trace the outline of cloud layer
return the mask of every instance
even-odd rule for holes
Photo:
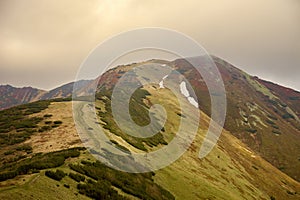
[[[49,89],[74,79],[78,68],[83,60],[96,45],[115,34],[135,28],[149,26],[163,27],[177,30],[192,37],[210,53],[225,59],[251,74],[300,90],[300,83],[297,78],[300,73],[300,44],[299,40],[300,30],[299,20],[300,16],[300,2],[296,0],[248,0],[244,1],[236,0],[204,0],[172,1],[146,0],[108,1],[92,0],[88,1],[78,0],[48,1],[44,0],[1,0],[0,5],[0,84],[9,83],[18,86],[30,85],[45,89]]]

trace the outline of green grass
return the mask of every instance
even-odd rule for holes
[[[161,132],[151,137],[147,138],[139,138],[131,136],[125,133],[118,127],[113,118],[111,108],[110,98],[111,94],[108,91],[104,92],[103,91],[97,94],[99,100],[105,103],[105,111],[100,110],[98,113],[100,119],[106,124],[102,127],[108,130],[112,133],[123,138],[128,143],[136,148],[144,151],[148,151],[148,147],[155,147],[159,145],[165,145],[167,144]],[[130,101],[129,110],[131,115],[136,124],[143,126],[151,122],[150,121],[148,110],[149,108],[143,102],[143,101],[149,93],[143,89],[138,89],[133,95]],[[128,105],[123,105],[126,106]]]

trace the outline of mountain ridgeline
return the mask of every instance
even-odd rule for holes
[[[48,92],[32,88],[14,88],[10,86],[0,86],[1,97],[0,102],[0,171],[0,199],[158,199],[272,199],[300,199],[300,92],[251,76],[219,58],[212,56],[214,61],[223,79],[227,98],[227,113],[224,129],[214,149],[204,159],[199,159],[198,154],[210,123],[211,107],[210,95],[206,83],[200,74],[184,58],[173,61],[154,60],[119,66],[108,71],[96,80],[80,82],[79,96],[89,94],[94,81],[98,81],[95,106],[98,121],[93,125],[100,125],[114,146],[125,152],[145,153],[153,151],[167,145],[173,139],[182,118],[176,96],[168,89],[155,84],[145,85],[134,92],[129,107],[133,120],[140,125],[145,125],[150,122],[148,114],[151,105],[158,104],[165,106],[168,118],[162,130],[154,136],[147,138],[140,138],[129,136],[120,129],[113,119],[111,105],[112,90],[124,73],[142,64],[158,63],[162,65],[166,64],[182,74],[191,84],[196,96],[201,114],[200,127],[192,144],[179,159],[167,167],[150,173],[132,174],[116,171],[99,162],[84,148],[75,128],[72,112],[72,102],[64,97],[71,97],[74,83],[70,83]],[[203,64],[202,58],[193,58],[195,63]],[[87,129],[94,130],[92,126]],[[188,101],[183,103],[190,105]]]
[[[251,76],[227,62],[217,57],[213,56],[213,60],[219,70],[224,82],[226,92],[227,104],[227,111],[226,120],[224,128],[229,131],[253,150],[275,166],[296,180],[300,181],[300,119],[300,92],[260,79],[255,76]],[[202,77],[189,62],[184,59],[180,59],[170,62],[159,60],[152,60],[148,62],[167,64],[185,76],[185,77],[191,84],[198,99],[200,109],[210,117],[211,112],[210,95],[206,83]],[[108,91],[112,89],[118,80],[126,71],[139,65],[139,63],[130,65],[122,66],[109,71],[100,78],[99,82],[102,87],[98,89],[98,92],[104,89]],[[194,58],[194,63],[204,64],[202,58]]]
[[[17,88],[10,85],[0,85],[0,110],[6,109],[14,106],[28,103],[40,100],[45,100],[59,98],[64,98],[71,97],[73,91],[73,87],[74,83],[73,82],[61,86],[49,91],[42,90],[30,87]],[[90,81],[86,81],[82,80],[84,81],[79,81],[78,86],[82,86],[83,87],[87,86]]]

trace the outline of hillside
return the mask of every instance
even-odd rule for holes
[[[290,89],[251,76],[218,58],[213,58],[223,77],[227,94],[228,108],[224,130],[216,146],[205,158],[199,159],[198,154],[210,121],[210,102],[207,87],[201,76],[186,61],[181,59],[170,62],[159,60],[153,60],[142,63],[152,63],[167,64],[180,73],[191,83],[198,98],[201,115],[200,125],[196,136],[188,150],[176,161],[167,167],[150,173],[134,174],[116,171],[98,161],[84,148],[76,130],[72,114],[72,103],[66,99],[46,100],[18,106],[0,111],[0,199],[84,199],[88,198],[101,199],[240,199],[300,199],[299,169],[300,165],[299,93]],[[96,96],[95,108],[97,113],[96,123],[86,125],[89,135],[96,126],[101,125],[106,135],[115,146],[126,153],[150,152],[166,146],[172,141],[182,119],[193,116],[194,112],[180,113],[178,98],[168,89],[156,84],[149,84],[135,91],[130,101],[130,109],[134,122],[140,125],[147,125],[150,121],[148,113],[151,105],[159,104],[164,105],[167,111],[168,120],[159,133],[149,138],[139,138],[127,135],[117,125],[112,117],[111,100],[112,90],[119,79],[125,72],[141,64],[137,63],[130,65],[122,66],[109,70],[100,78]],[[72,89],[72,83],[41,95],[45,98],[69,96]],[[80,95],[90,92],[89,81],[85,81],[79,89]],[[79,114],[83,115],[92,108],[90,104],[83,104]],[[184,97],[181,105],[188,110],[194,106]],[[114,162],[120,162],[115,154],[109,154],[102,148],[105,155]]]
[[[11,140],[7,143],[1,142],[1,169],[0,178],[8,170],[18,166],[19,170],[30,161],[30,170],[20,173],[15,178],[0,182],[0,199],[73,199],[77,198],[84,199],[87,194],[83,189],[78,189],[79,185],[90,185],[96,188],[95,184],[104,182],[96,177],[105,176],[104,171],[108,170],[112,173],[118,173],[99,163],[94,165],[102,168],[100,172],[87,171],[93,166],[88,167],[90,162],[96,161],[85,149],[71,150],[82,145],[76,133],[71,111],[71,102],[47,102],[39,112],[27,115],[20,121],[24,123],[26,119],[40,119],[35,128],[18,128],[5,134],[1,132],[1,139],[9,133]],[[203,159],[198,159],[198,152],[208,125],[209,117],[202,113],[201,129],[199,129],[198,134],[192,145],[184,155],[170,166],[152,173],[152,177],[149,181],[153,180],[151,187],[158,185],[162,192],[154,199],[162,199],[163,194],[167,191],[178,199],[270,199],[271,195],[277,199],[299,199],[300,184],[290,178],[265,161],[226,131],[223,132],[218,144],[210,154]],[[113,182],[111,188],[123,197],[134,199],[139,196],[122,186],[125,180],[121,177],[127,174],[120,173],[113,180],[106,177],[107,181]],[[49,170],[54,171],[58,169],[66,173],[80,173],[86,181],[77,182],[67,175],[60,181],[53,180],[45,175],[45,171]],[[63,149],[79,152],[72,155],[56,165],[51,165],[53,159],[58,161]],[[166,92],[165,97],[170,97],[167,91],[158,91],[150,90],[151,96],[149,96],[150,101],[159,101],[159,96]],[[23,141],[11,142],[16,135],[26,134],[30,129],[33,133]],[[132,180],[146,180],[149,175],[132,174],[127,179]],[[121,142],[115,138],[118,144],[132,150],[136,148],[126,142]],[[41,105],[28,104],[32,106],[15,107],[21,110],[28,107],[41,107]],[[49,163],[49,166],[40,166],[34,163],[37,157],[39,163]],[[45,124],[51,124],[49,130],[40,131]],[[53,126],[56,121],[61,121],[60,126]],[[153,195],[150,191],[144,191],[144,195]],[[0,113],[2,115],[11,110],[5,110]],[[113,181],[119,182],[117,186]],[[135,189],[138,185],[133,185]],[[41,158],[45,161],[40,162]],[[177,116],[174,112],[173,116]]]
[[[299,105],[300,105],[299,92],[268,82],[262,80],[256,77],[251,76],[235,67],[226,61],[213,57],[216,64],[222,76],[225,86],[227,98],[227,113],[225,127],[228,130],[235,136],[243,142],[250,148],[278,168],[296,180],[300,181],[300,164],[299,160],[300,150],[300,134]],[[206,114],[210,115],[210,101],[207,88],[204,82],[195,80],[203,79],[185,62],[178,60],[173,63],[179,69],[184,69],[184,73],[188,80],[195,83],[194,90],[200,102],[199,106]]]
[[[265,81],[250,75],[240,70],[229,63],[219,58],[212,56],[213,60],[218,68],[223,79],[225,86],[227,102],[227,113],[226,117],[225,128],[244,143],[251,149],[261,156],[276,167],[296,180],[300,181],[300,122],[299,118],[300,108],[300,101],[299,92]],[[159,60],[152,60],[147,63],[156,63],[167,64],[184,75],[187,80],[191,83],[198,99],[200,109],[209,116],[211,111],[210,98],[206,84],[200,74],[184,59],[180,59],[170,62]],[[104,89],[111,90],[121,76],[127,71],[146,62],[134,64],[120,67],[110,70],[101,77],[99,81],[102,88],[98,88],[98,92]],[[202,58],[193,58],[195,63],[199,63],[200,66],[204,64]]]

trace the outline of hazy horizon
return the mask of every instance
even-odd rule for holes
[[[104,1],[96,0],[90,1],[70,0],[56,1],[20,0],[1,0],[0,5],[0,61],[1,71],[0,75],[1,85],[9,84],[18,87],[29,86],[49,90],[61,85],[74,81],[78,69],[83,61],[97,45],[115,34],[133,29],[144,27],[161,27],[176,30],[193,38],[207,50],[209,54],[222,58],[251,75],[300,91],[300,83],[297,78],[300,73],[300,44],[299,40],[300,30],[300,2],[296,0],[269,0],[263,1],[255,0],[242,2],[238,0],[204,1],[191,0],[187,1],[145,1],[132,0],[124,1]]]

